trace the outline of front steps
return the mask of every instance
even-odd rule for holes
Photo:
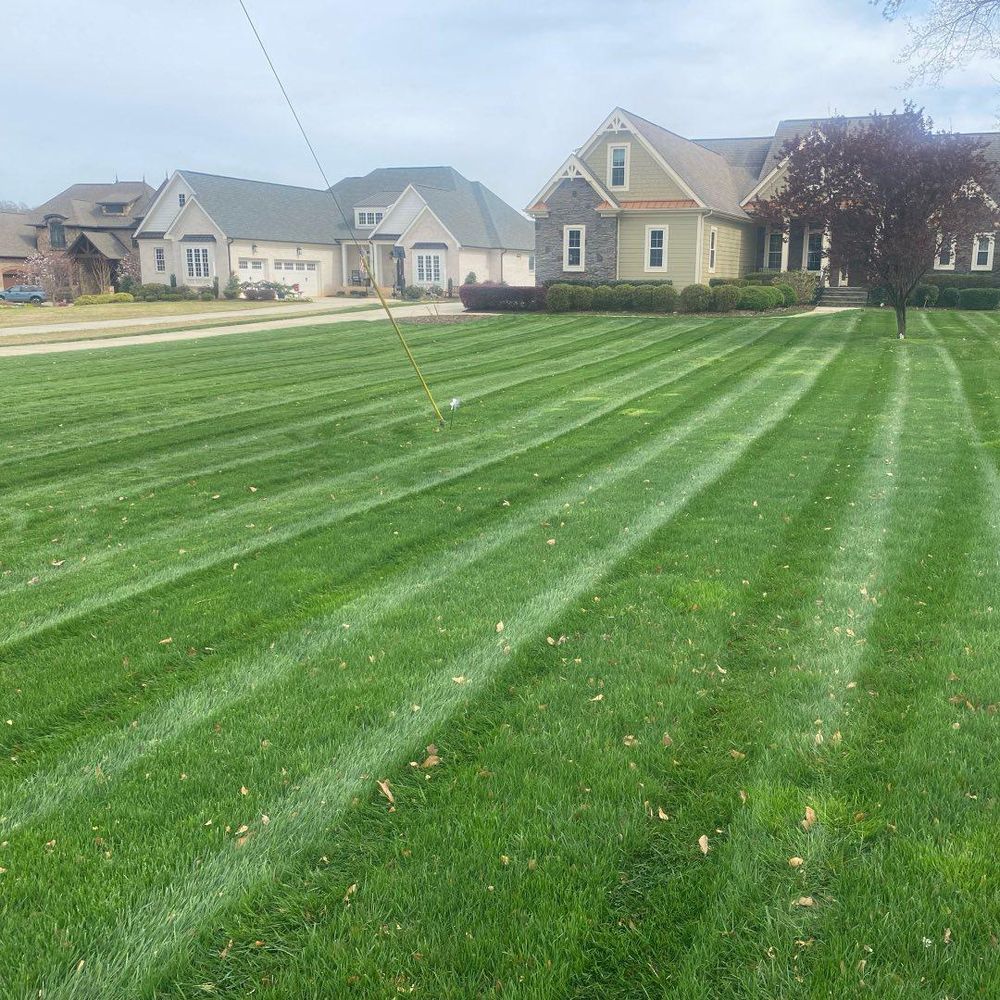
[[[859,286],[846,286],[842,287],[822,287],[818,301],[818,305],[845,308],[862,308],[867,304],[868,294],[868,288]]]

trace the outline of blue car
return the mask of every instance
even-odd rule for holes
[[[33,285],[15,285],[7,289],[0,290],[0,300],[13,303],[23,303],[40,304],[47,298],[42,287]]]

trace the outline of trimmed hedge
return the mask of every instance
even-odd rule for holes
[[[927,284],[932,284],[942,289],[952,287],[961,289],[970,288],[993,288],[1000,287],[1000,276],[992,273],[973,273],[963,274],[930,272],[923,277],[922,281]]]
[[[920,307],[927,307],[934,306],[939,297],[940,291],[938,286],[931,284],[922,283],[917,285],[911,294],[910,299],[913,305]]]
[[[92,305],[135,302],[135,298],[132,294],[125,292],[120,292],[116,293],[85,294],[77,297],[74,301],[74,305]]]
[[[961,309],[974,310],[994,310],[1000,303],[1000,288],[980,287],[982,288],[964,288],[959,291],[959,304]]]
[[[961,294],[959,289],[955,287],[947,286],[941,289],[938,302],[942,307],[955,308],[959,307]]]
[[[136,301],[188,301],[197,299],[199,295],[198,291],[183,285],[171,285],[156,283],[147,283],[137,287],[133,293]]]
[[[744,278],[736,278],[714,277],[709,279],[708,285],[712,288],[731,285],[734,286],[745,286],[749,282]]]
[[[768,271],[752,272],[745,275],[744,279],[747,285],[761,285],[768,286],[774,283],[777,277],[788,272]]]
[[[471,311],[536,311],[546,308],[546,288],[531,286],[512,286],[464,284],[459,289],[459,296],[465,308]]]
[[[783,300],[782,304],[785,306],[793,306],[797,304],[798,298],[796,291],[791,285],[784,283],[780,283],[771,286],[781,293]]]
[[[722,284],[714,287],[712,291],[712,310],[719,312],[728,312],[736,309],[740,298],[742,287],[731,284]]]
[[[666,283],[645,283],[634,285],[629,283],[607,284],[592,287],[575,283],[555,283],[546,288],[518,290],[538,293],[545,308],[550,312],[585,311],[644,312],[669,313],[675,311],[677,304],[677,291]]]
[[[761,311],[784,306],[784,297],[779,289],[771,286],[751,285],[739,289],[740,294],[737,306],[740,309],[752,311]]]
[[[681,311],[691,313],[708,311],[712,305],[712,291],[707,285],[699,284],[692,284],[685,287],[680,293],[679,302]]]
[[[550,288],[557,284],[562,285],[585,286],[594,288],[601,287],[634,286],[638,284],[645,286],[674,286],[671,279],[635,280],[626,279],[599,280],[558,278],[546,280],[541,287]]]

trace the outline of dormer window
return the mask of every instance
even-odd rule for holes
[[[355,212],[356,219],[355,224],[358,228],[372,228],[382,221],[384,214],[383,210],[371,209],[356,209]]]
[[[630,147],[628,143],[610,144],[608,150],[608,184],[611,189],[627,189],[629,185],[629,169]]]
[[[183,208],[186,202],[186,194],[181,191],[178,195],[178,206]]]
[[[122,216],[126,214],[126,209],[127,207],[125,203],[103,203],[102,208],[103,214],[107,215]]]
[[[65,225],[60,221],[56,220],[51,220],[48,225],[50,245],[54,249],[64,249],[66,245]]]

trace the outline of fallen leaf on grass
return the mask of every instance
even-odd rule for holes
[[[802,896],[795,901],[794,905],[800,907],[811,907],[815,905],[815,902],[812,896]]]
[[[556,544],[556,540],[553,538],[547,540],[546,544],[553,546]]]
[[[504,622],[502,621],[497,622],[495,627],[497,633],[502,633],[504,630]]]
[[[805,861],[800,857],[797,856],[789,858],[788,863],[792,868],[797,868],[803,865]]]
[[[638,746],[638,742],[637,738],[633,735],[629,734],[623,738],[623,742],[625,746],[630,748]]]
[[[172,643],[173,641],[172,637],[167,637],[160,640],[158,644],[164,645]]]
[[[229,939],[225,947],[218,953],[221,960],[227,958],[232,948],[234,943],[233,939]]]
[[[394,796],[390,788],[388,780],[378,780],[377,785],[381,794],[386,798],[391,805],[393,805],[395,801]]]
[[[672,739],[669,734],[665,732],[662,738],[662,745],[665,747],[670,747],[673,743]]]
[[[358,887],[357,883],[352,883],[347,889],[344,895],[343,900],[344,904],[347,906],[351,905],[351,898],[356,892]]]
[[[604,694],[598,694],[588,700],[591,702],[599,702],[604,700]]]
[[[658,807],[657,814],[660,821],[665,821],[669,820],[669,816],[662,807]]]
[[[432,744],[427,746],[426,750],[428,755],[421,765],[422,768],[428,768],[436,766],[441,763],[441,759],[438,755],[436,745]]]
[[[699,837],[698,842],[699,847],[703,855],[707,855],[710,851],[708,838],[705,834]]]
[[[461,676],[452,677],[452,681],[457,684],[464,684],[467,682],[467,678],[463,675],[459,675]]]
[[[739,791],[739,795],[741,803],[745,804],[748,800],[748,796],[745,790],[741,789]]]
[[[943,936],[943,940],[945,944],[950,944],[952,941],[952,931],[950,927],[945,929]]]
[[[240,794],[244,796],[248,795],[249,791],[247,787],[245,786],[241,786],[240,790]]]
[[[735,760],[739,761],[745,759],[746,755],[745,753],[735,749],[730,749],[730,756]]]
[[[800,824],[805,832],[809,832],[816,821],[816,814],[813,808],[808,805],[805,810],[805,816]]]

